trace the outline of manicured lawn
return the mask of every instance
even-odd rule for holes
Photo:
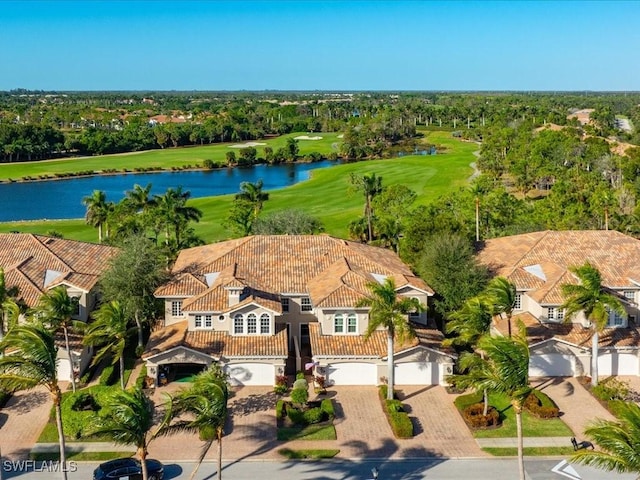
[[[351,174],[361,175],[374,173],[382,177],[383,185],[403,184],[418,193],[417,204],[425,204],[445,194],[465,186],[473,170],[468,165],[475,160],[472,152],[478,149],[478,145],[453,139],[448,132],[426,132],[425,141],[445,147],[447,152],[433,156],[410,156],[381,160],[356,162],[314,171],[311,179],[287,188],[271,191],[270,198],[264,205],[264,213],[295,207],[315,216],[323,223],[326,233],[343,238],[348,237],[348,223],[362,215],[363,203],[361,195],[351,191],[349,180]],[[189,204],[203,210],[203,217],[195,227],[196,233],[209,243],[231,238],[232,234],[223,225],[231,206],[234,195],[221,196],[193,199]],[[62,220],[51,222],[9,222],[0,224],[0,232],[18,231],[43,234],[52,230],[59,232],[66,238],[88,241],[97,241],[97,231],[80,220]],[[286,141],[281,138],[272,141]],[[165,152],[151,152],[159,155]]]
[[[493,429],[477,430],[473,431],[474,437],[479,438],[501,438],[516,437],[516,423],[515,414],[507,397],[502,395],[489,394],[489,403],[499,411],[503,422],[501,427]],[[573,436],[573,432],[569,428],[560,418],[548,419],[540,419],[524,411],[522,416],[523,424],[523,435],[526,437],[534,437]],[[459,397],[456,401],[456,405],[460,411],[465,407],[474,403],[478,403],[478,399],[482,399],[480,395],[467,395]]]
[[[131,455],[126,452],[66,452],[66,460],[81,461],[103,462],[119,458],[124,458],[133,456],[134,452],[132,451]],[[30,459],[37,461],[59,461],[60,457],[59,453],[35,453],[30,455]]]
[[[568,456],[574,453],[573,447],[569,446],[570,447],[524,447],[523,450],[525,456]],[[482,450],[494,456],[517,456],[517,448],[513,447],[514,448],[485,448]]]
[[[277,435],[277,439],[282,441],[297,440],[336,440],[337,437],[334,425],[316,425],[310,425],[303,427],[284,427],[278,428]]]
[[[233,151],[239,156],[240,148],[231,148],[237,143],[213,144],[212,145],[162,149],[121,154],[32,162],[21,162],[0,164],[0,180],[12,179],[17,180],[26,176],[35,177],[53,175],[57,173],[72,173],[84,171],[99,171],[107,169],[114,169],[118,170],[140,168],[159,168],[168,169],[190,165],[202,164],[204,160],[209,159],[221,166],[226,164],[226,151]],[[333,144],[340,144],[338,133],[309,134],[324,137],[320,140],[298,140],[299,155],[305,155],[315,151],[326,155],[337,150],[333,148]],[[255,141],[267,144],[255,146],[259,157],[263,155],[264,146],[270,146],[275,150],[286,145],[287,139],[308,134],[298,132],[271,139]],[[237,142],[241,144],[246,142]]]
[[[278,453],[284,456],[289,459],[316,459],[333,458],[338,454],[340,450],[336,449],[312,449],[294,450],[285,448],[278,450]]]

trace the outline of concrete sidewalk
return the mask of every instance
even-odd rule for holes
[[[67,442],[65,445],[65,451],[74,453],[83,452],[128,452],[134,455],[136,448],[130,445],[119,445],[108,442]],[[59,443],[36,443],[31,450],[31,453],[59,453]]]

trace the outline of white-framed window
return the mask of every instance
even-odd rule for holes
[[[270,334],[270,318],[269,314],[265,313],[262,313],[260,317],[260,333],[263,334]]]
[[[612,325],[616,327],[622,326],[623,324],[623,316],[616,312],[613,313],[613,318]]]
[[[302,297],[301,300],[301,311],[304,312],[310,312],[312,311],[312,307],[311,300],[309,297]]]
[[[516,310],[521,310],[522,308],[522,293],[518,293],[518,291],[515,296],[514,306],[513,309]]]
[[[195,315],[194,322],[195,328],[202,328],[203,325],[202,320],[202,315]]]
[[[205,315],[204,320],[204,327],[207,328],[212,328],[212,315]]]
[[[633,290],[625,290],[623,293],[624,296],[627,301],[632,304],[635,304],[635,293],[637,293]]]
[[[182,307],[183,301],[181,300],[176,300],[171,302],[171,313],[173,317],[176,317],[183,316]]]
[[[242,314],[236,314],[234,317],[234,334],[243,334],[244,332],[244,318]]]
[[[554,320],[555,318],[556,309],[553,307],[548,307],[547,310],[547,319],[550,320]]]
[[[282,297],[281,300],[282,313],[283,312],[289,312],[289,303],[290,299],[286,297]]]
[[[334,316],[334,333],[340,334],[344,333],[344,316],[340,313],[339,313]]]
[[[557,311],[557,318],[559,322],[563,322],[565,318],[565,310],[561,308],[558,308]]]
[[[257,318],[255,314],[254,313],[250,313],[247,317],[247,333],[250,334],[256,334],[257,332]]]
[[[357,318],[355,313],[349,313],[347,317],[347,333],[357,333]]]

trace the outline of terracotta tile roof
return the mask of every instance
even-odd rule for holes
[[[171,278],[169,282],[160,287],[155,292],[156,297],[181,297],[199,295],[207,289],[207,286],[205,282],[200,280],[190,273],[182,273]]]
[[[398,287],[411,286],[432,293],[431,289],[404,264],[396,254],[388,250],[348,241],[324,235],[287,235],[281,236],[252,236],[184,250],[180,253],[172,271],[176,276],[188,273],[203,282],[205,275],[219,273],[218,277],[210,288],[214,290],[218,286],[247,286],[248,294],[261,299],[271,299],[264,292],[279,295],[285,293],[310,294],[314,305],[339,306],[349,306],[368,291],[366,283],[375,279],[370,274],[376,274],[395,277]],[[217,294],[206,292],[193,292],[203,297],[201,306],[207,303],[213,307],[221,301]],[[155,294],[160,297],[173,290],[162,287]]]
[[[532,290],[527,294],[543,305],[555,305],[563,303],[559,285],[575,280],[574,276],[568,271],[569,267],[581,265],[588,261],[598,268],[602,275],[604,285],[610,288],[617,289],[634,286],[634,282],[640,282],[640,241],[634,238],[615,231],[603,231],[546,231],[487,240],[478,254],[479,261],[492,269],[493,273],[505,276],[514,282],[519,289]]]
[[[69,342],[69,346],[72,351],[81,351],[85,348],[83,344],[83,335],[72,332],[68,333]],[[66,345],[63,331],[60,330],[56,332],[54,339],[55,343],[58,348],[66,351]]]
[[[178,346],[182,346],[203,352],[213,356],[230,358],[239,357],[267,357],[286,358],[288,354],[286,328],[285,324],[277,324],[275,335],[232,336],[225,331],[203,330],[187,331],[187,320],[157,330],[152,333],[142,358],[146,359],[159,353],[167,351]]]
[[[0,266],[5,270],[5,281],[9,287],[15,286],[19,287],[19,297],[27,306],[35,306],[43,293],[53,286],[63,283],[67,283],[84,290],[88,291],[97,283],[100,274],[108,268],[109,260],[118,252],[116,248],[108,246],[30,234],[0,234]],[[48,282],[45,286],[45,278]]]
[[[527,337],[529,344],[535,344],[554,337],[577,346],[590,349],[593,331],[589,328],[584,327],[580,324],[568,323],[561,323],[541,322],[528,312],[512,316],[512,326],[515,330],[518,320],[522,320],[527,330]],[[599,334],[599,343],[600,348],[613,347],[640,347],[640,327],[630,320],[628,328],[607,328]],[[494,319],[494,325],[503,335],[507,335],[508,329],[506,319]]]

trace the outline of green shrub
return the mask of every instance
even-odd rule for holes
[[[284,414],[285,407],[283,406],[285,405],[283,400],[281,399],[276,402],[276,418],[281,419],[279,418],[283,418]]]
[[[305,379],[305,375],[304,372],[300,371],[298,373],[297,371],[296,378],[297,380],[301,379]]]
[[[394,434],[398,438],[409,438],[413,437],[413,425],[408,415],[404,412],[389,412],[388,415],[390,425]]]
[[[330,420],[333,420],[335,417],[335,412],[333,403],[331,399],[323,399],[320,407]]]
[[[478,403],[467,406],[462,412],[463,418],[469,427],[474,428],[485,428],[498,426],[499,422],[499,413],[495,407],[489,406],[487,411],[487,415],[483,415],[484,409],[484,403]]]
[[[71,409],[75,411],[86,411],[90,410],[94,412],[100,410],[100,406],[93,395],[87,392],[79,392],[75,397],[71,406]]]
[[[294,381],[293,385],[293,389],[303,389],[308,390],[308,383],[306,379],[302,378],[303,379],[298,379]]]
[[[278,395],[283,395],[287,393],[288,388],[286,384],[276,384],[273,388],[274,393],[275,393]]]
[[[214,168],[215,167],[215,163],[210,159],[205,159],[203,162],[203,164],[204,168],[210,170]]]
[[[313,424],[322,422],[326,418],[324,413],[320,407],[315,407],[317,408],[312,408],[303,412],[303,416],[305,423],[309,424]]]
[[[308,390],[304,389],[293,389],[291,393],[291,400],[295,403],[301,405],[306,403],[308,399]]]
[[[99,384],[105,386],[109,386],[114,384],[116,380],[117,374],[116,365],[108,365],[104,367],[99,379]]]
[[[625,382],[624,382],[612,377],[601,382],[596,386],[591,389],[593,395],[602,401],[607,402],[614,400],[625,400],[629,393],[629,385]]]
[[[394,400],[386,400],[386,404],[387,410],[391,413],[399,412],[403,412],[404,411],[403,406],[401,401],[396,399],[392,399]]]
[[[295,408],[287,408],[286,410],[288,418],[295,424],[298,425],[304,425],[306,424],[305,417],[302,411],[299,410]]]
[[[146,364],[143,364],[139,373],[139,375],[136,380],[136,387],[142,389],[146,387],[146,383],[147,373],[148,375]]]

